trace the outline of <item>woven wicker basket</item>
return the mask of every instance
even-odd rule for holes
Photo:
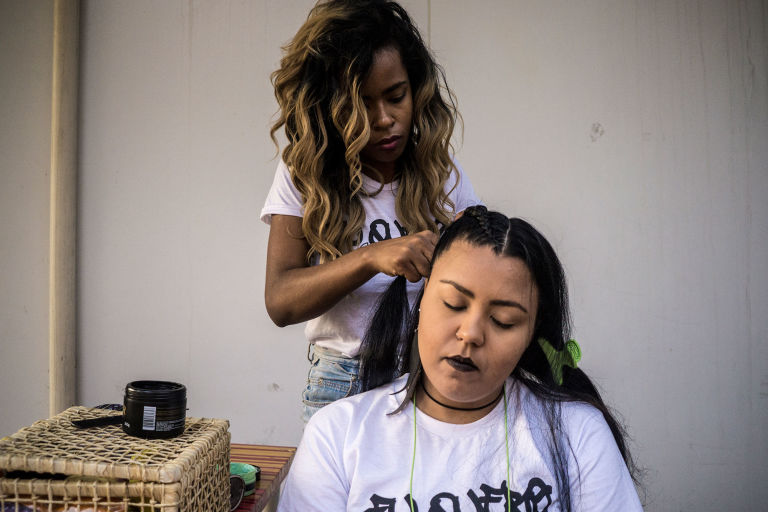
[[[187,418],[184,434],[174,438],[149,440],[128,436],[118,426],[78,429],[71,424],[71,420],[116,414],[112,411],[73,407],[50,419],[39,421],[0,441],[0,512],[86,511],[95,512],[166,512],[229,511],[229,463],[230,437],[227,420]]]

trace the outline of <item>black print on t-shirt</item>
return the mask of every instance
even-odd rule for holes
[[[381,241],[392,239],[393,228],[387,220],[378,218],[372,221],[369,226],[368,241],[363,241],[361,236],[353,242],[353,246],[359,246],[361,247]],[[407,235],[408,233],[407,229],[400,224],[397,220],[393,220],[394,227],[401,237]]]
[[[369,228],[368,243],[372,244],[379,241],[392,239],[392,234],[391,227],[388,221],[381,219],[376,219],[371,222]],[[408,234],[406,229],[400,225],[398,221],[394,220],[395,227],[398,231],[400,236],[405,236]]]
[[[400,234],[400,236],[405,236],[409,233],[408,232],[405,227],[401,226],[397,220],[394,220],[394,223]]]
[[[526,512],[546,512],[552,502],[552,486],[546,484],[542,479],[535,477],[529,480],[526,490],[522,493],[514,491],[509,492],[509,502],[507,502],[507,482],[503,480],[500,487],[496,488],[486,484],[480,484],[480,495],[471,488],[467,493],[474,507],[474,512],[491,512],[495,510]],[[427,512],[461,512],[459,497],[447,492],[441,492],[431,498]],[[364,512],[396,512],[396,498],[385,498],[373,493],[370,499],[372,506]],[[411,504],[410,494],[403,498],[405,505],[410,512],[418,512],[419,508],[415,498],[413,502],[413,509],[410,508]],[[499,504],[503,502],[503,506],[491,508],[491,504]]]
[[[382,512],[387,512],[395,510],[396,498],[385,498],[381,497],[376,494],[373,494],[370,499],[373,506],[365,511]]]
[[[363,247],[380,241],[392,239],[393,228],[387,220],[383,219],[375,219],[369,224],[368,241],[362,241],[362,233],[353,242],[353,247]],[[408,235],[408,230],[395,219],[393,222],[395,228],[401,237]],[[442,223],[437,222],[438,231],[442,234],[445,228]]]

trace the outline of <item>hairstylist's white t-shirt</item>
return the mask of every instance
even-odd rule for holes
[[[507,476],[506,442],[504,432],[504,405],[502,401],[486,416],[473,423],[460,425],[443,423],[416,410],[415,454],[414,458],[414,410],[410,404],[400,413],[389,415],[404,399],[405,375],[394,382],[362,394],[336,401],[317,412],[308,423],[285,484],[278,509],[283,512],[306,511],[409,512],[410,476],[413,463],[413,501],[418,510],[477,511],[506,511],[507,487],[511,490],[511,510],[559,512],[561,508],[557,487],[548,458],[546,427],[542,422],[541,403],[528,389],[511,378],[506,383],[509,418],[509,480]],[[564,403],[562,407],[563,428],[573,450],[568,455],[572,511],[643,512],[638,495],[609,428],[600,412],[586,404]]]
[[[372,312],[380,296],[392,282],[392,277],[380,273],[345,297],[330,310],[306,323],[305,334],[310,343],[337,351],[348,357],[354,357],[358,352],[362,338],[368,326]],[[355,246],[353,250],[372,243],[402,236],[406,233],[395,213],[395,200],[399,182],[395,181],[383,186],[382,190],[374,196],[362,196],[361,200],[366,216],[360,245]],[[303,217],[304,205],[300,194],[293,184],[286,164],[281,161],[277,169],[273,183],[261,212],[261,219],[269,225],[272,216],[276,214]],[[449,195],[455,206],[455,214],[469,207],[481,203],[460,167],[458,185]],[[380,188],[381,184],[364,175],[363,186],[366,192],[372,193]],[[421,286],[420,282],[407,285],[409,299],[412,303]],[[452,174],[445,188],[446,192],[451,189],[456,181],[456,175]]]

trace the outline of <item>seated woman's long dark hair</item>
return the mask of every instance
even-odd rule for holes
[[[489,247],[497,254],[521,259],[527,266],[538,289],[539,305],[532,340],[511,375],[526,387],[544,404],[545,419],[549,429],[550,452],[563,511],[571,511],[570,481],[568,471],[569,442],[561,437],[561,402],[584,402],[600,410],[611,430],[616,443],[633,479],[637,482],[637,471],[626,443],[624,429],[605,404],[593,383],[581,369],[563,367],[562,384],[558,384],[544,351],[536,340],[543,337],[557,350],[563,350],[570,337],[570,318],[567,289],[564,271],[555,251],[546,239],[526,221],[490,211],[481,205],[467,208],[462,216],[445,229],[433,252],[432,266],[457,239],[479,247]],[[410,372],[406,386],[406,398],[395,413],[401,411],[412,397],[421,376],[422,369],[418,354],[416,330],[421,292],[412,309],[408,305],[404,278],[398,277],[382,297],[362,344],[360,355],[361,362],[360,379],[363,392]]]

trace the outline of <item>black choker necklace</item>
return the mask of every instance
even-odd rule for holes
[[[497,402],[504,392],[504,385],[499,394],[490,402],[484,405],[477,407],[467,408],[457,407],[445,404],[439,401],[432,396],[427,390],[422,379],[420,383],[423,390],[428,397],[430,399],[437,404],[445,408],[453,410],[462,411],[475,411],[487,408]]]

